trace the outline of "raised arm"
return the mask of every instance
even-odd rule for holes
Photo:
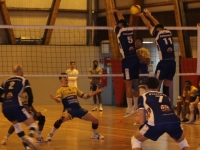
[[[60,103],[62,101],[60,97],[55,97],[57,96],[50,95],[50,97],[58,103]]]
[[[145,16],[146,16],[151,19],[154,25],[155,26],[160,23],[152,16],[150,11],[146,9],[144,9],[144,12]]]
[[[117,22],[115,18],[114,13],[116,13],[118,20],[124,19],[123,15],[117,10],[115,9],[111,9],[113,10],[108,11],[109,17],[110,15],[111,22],[111,26],[114,28],[116,26]]]
[[[143,13],[139,13],[138,16],[140,16],[143,22],[147,28],[151,31],[151,30],[153,27],[149,21],[144,15]]]
[[[87,94],[83,94],[81,97],[81,98],[86,99],[88,99],[93,96],[103,91],[105,89],[103,88],[97,88],[97,90],[91,93]]]

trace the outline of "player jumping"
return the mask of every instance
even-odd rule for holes
[[[172,37],[172,33],[168,30],[164,29],[164,26],[157,21],[146,8],[144,11],[144,13],[139,13],[138,16],[140,16],[144,23],[146,25],[150,32],[153,37],[155,37],[156,44],[158,48],[158,52],[160,61],[157,65],[155,75],[156,73],[156,76],[159,80],[159,90],[163,81],[163,93],[168,96],[169,96],[169,87],[174,76],[175,75],[176,67],[175,57],[173,40]],[[151,19],[155,27],[153,27],[149,21],[145,16],[146,16]]]
[[[124,19],[124,18],[121,13],[117,10],[111,10],[110,13],[112,25],[117,36],[119,47],[121,53],[123,57],[122,64],[122,70],[124,78],[126,90],[127,108],[127,110],[125,114],[124,113],[124,117],[127,117],[132,114],[137,110],[137,102],[139,94],[138,83],[139,74],[139,70],[140,62],[138,56],[137,56],[135,47],[133,30]],[[117,26],[116,23],[114,14],[115,12],[119,20],[117,23]],[[134,101],[134,109],[132,109],[132,98]],[[132,83],[136,83],[133,85],[134,89],[134,96],[133,94],[132,87]]]

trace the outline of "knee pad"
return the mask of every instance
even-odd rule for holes
[[[138,79],[133,79],[132,84],[132,86],[134,90],[134,92],[139,92],[138,83]]]
[[[131,141],[132,149],[137,148],[141,148],[141,144],[141,143],[143,143],[138,140],[133,136],[132,135]]]
[[[61,126],[62,122],[63,121],[65,117],[63,115],[61,118],[54,123],[54,127],[57,129]]]
[[[41,115],[42,116],[38,116],[38,122],[39,120],[38,125],[44,125],[45,123],[45,116]]]
[[[182,140],[182,141],[178,143],[179,147],[182,149],[185,147],[189,147],[188,143],[186,139]]]
[[[92,123],[92,129],[97,129],[98,128],[98,124],[96,124]]]
[[[191,103],[189,105],[189,110],[194,110],[194,105],[195,104]]]

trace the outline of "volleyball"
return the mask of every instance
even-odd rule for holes
[[[130,9],[130,13],[133,15],[135,15],[141,12],[141,7],[138,5],[133,5]]]

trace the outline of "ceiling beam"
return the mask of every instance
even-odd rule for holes
[[[120,53],[118,44],[116,34],[112,31],[114,30],[108,30],[108,35],[110,44],[111,56],[111,57],[117,59],[115,58],[120,58],[121,54]],[[115,1],[113,0],[104,0],[106,11],[106,16],[107,24],[108,26],[112,26],[112,20],[109,18],[111,17],[109,13],[110,10],[115,9]]]
[[[33,8],[17,7],[7,7],[8,11],[49,11],[52,9],[50,8]],[[164,6],[173,5],[173,2],[171,1],[169,2],[164,2],[156,3],[144,4],[143,6],[146,8],[153,7]],[[57,11],[61,12],[65,12],[80,13],[88,13],[88,11],[83,9],[82,10],[80,9],[60,9]],[[184,0],[184,2],[183,0],[184,4],[196,3],[200,1],[198,0]],[[129,7],[118,7],[115,9],[122,10],[126,10],[131,8]],[[104,12],[105,12],[105,9],[101,9],[97,8],[95,11],[95,13]],[[99,1],[101,0],[96,0]]]
[[[11,22],[7,7],[5,1],[6,0],[0,0],[0,8],[1,14],[3,21],[4,25],[11,25]],[[14,34],[14,32],[12,28],[8,28],[10,29],[5,29],[6,31],[8,40],[10,44],[16,44],[16,40]]]
[[[61,0],[53,0],[52,3],[51,9],[47,22],[46,26],[47,25],[55,25],[55,23],[58,12],[60,6]],[[43,37],[43,43],[44,45],[48,45],[50,42],[50,40],[52,35],[53,29],[45,29],[45,31]]]
[[[188,31],[184,30],[185,31],[179,30],[177,31],[178,35],[178,39],[180,47],[181,57],[182,58],[192,58],[192,52],[190,43],[190,39]],[[176,26],[187,26],[185,12],[183,4],[183,0],[173,0],[174,7],[174,11],[175,15]]]
[[[153,7],[166,6],[173,5],[173,2],[171,1],[169,2],[162,2],[145,4],[144,3],[143,8],[148,8]],[[184,0],[183,3],[186,4],[195,3],[199,3],[200,1],[198,0]],[[116,7],[117,10],[126,10],[130,9],[130,6],[127,6],[123,7]],[[105,12],[105,9],[99,9],[94,12],[96,13],[100,13]]]

